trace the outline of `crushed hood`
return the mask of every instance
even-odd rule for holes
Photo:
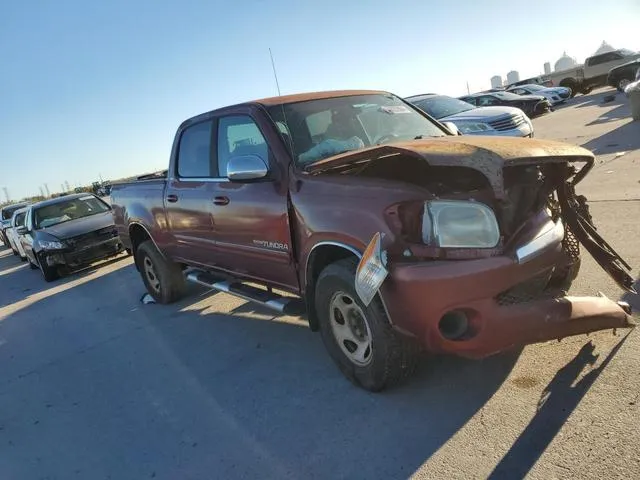
[[[544,140],[501,137],[466,136],[447,136],[443,137],[387,144],[341,154],[311,163],[305,169],[308,173],[314,174],[351,164],[361,164],[381,158],[397,155],[411,155],[423,159],[431,166],[451,166],[472,168],[483,174],[488,180],[499,200],[505,198],[502,174],[504,166],[538,164],[550,162],[586,162],[589,169],[593,164],[594,158],[592,153],[584,148],[559,142]]]

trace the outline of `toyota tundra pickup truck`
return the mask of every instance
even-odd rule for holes
[[[177,130],[167,171],[113,187],[111,194],[115,222],[124,246],[131,250],[145,286],[158,303],[170,303],[182,297],[188,281],[259,303],[278,312],[307,316],[311,331],[319,331],[328,352],[345,376],[368,391],[382,390],[410,373],[420,350],[479,358],[515,347],[605,329],[633,327],[629,305],[602,297],[571,297],[566,294],[580,267],[580,246],[590,253],[624,290],[633,291],[630,267],[596,231],[585,199],[574,190],[593,166],[594,156],[583,148],[550,141],[455,135],[455,126],[443,125],[393,94],[375,91],[340,91],[275,97],[222,108],[188,119]]]

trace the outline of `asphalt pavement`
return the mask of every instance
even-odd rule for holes
[[[481,361],[469,361],[450,357],[424,358],[414,379],[388,392],[372,395],[351,385],[339,373],[324,350],[321,340],[299,318],[279,317],[230,296],[193,288],[188,298],[172,306],[142,305],[143,285],[129,257],[121,257],[50,284],[5,249],[0,250],[0,479],[67,479],[338,478],[360,479],[425,478],[640,478],[638,435],[640,428],[640,330],[605,332],[536,345]],[[631,123],[628,105],[620,94],[613,103],[602,104],[603,92],[575,98],[568,105],[534,121],[537,138],[559,139],[588,147],[598,155],[597,165],[579,191],[592,199],[591,210],[600,232],[633,266],[640,266],[640,122]],[[623,294],[587,255],[573,293],[624,298],[640,310],[638,297]]]

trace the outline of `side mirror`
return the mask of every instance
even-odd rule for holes
[[[453,122],[448,121],[443,123],[448,130],[454,135],[462,135],[462,134],[457,127]]]
[[[268,167],[262,158],[256,155],[249,154],[247,155],[241,155],[230,158],[227,165],[227,176],[230,181],[243,181],[263,179],[268,175]]]
[[[24,235],[28,233],[27,227],[25,226],[18,226],[20,227],[16,227],[16,233],[19,235]]]

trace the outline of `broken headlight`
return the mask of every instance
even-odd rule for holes
[[[446,200],[436,200],[425,203],[422,221],[422,239],[424,243],[446,248],[492,248],[496,246],[500,239],[499,227],[494,213],[490,208],[481,203],[468,201]]]

